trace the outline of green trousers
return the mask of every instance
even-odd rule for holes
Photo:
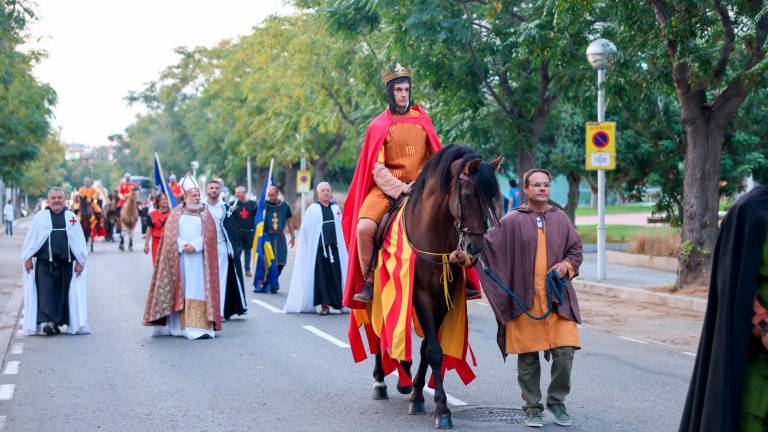
[[[751,344],[746,374],[745,393],[742,416],[741,431],[746,432],[764,432],[768,430],[768,354],[763,346],[758,344],[755,339]]]
[[[570,392],[572,367],[575,349],[571,347],[559,347],[551,350],[552,361],[551,374],[551,381],[548,389],[547,400],[547,405],[564,405],[565,399]],[[543,410],[540,382],[541,370],[539,352],[518,354],[518,382],[522,391],[522,397],[525,402],[524,410],[533,409]]]

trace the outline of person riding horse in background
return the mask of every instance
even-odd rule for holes
[[[92,201],[95,201],[99,194],[99,192],[93,185],[91,178],[85,177],[83,181],[84,185],[79,189],[77,193],[79,196],[83,196]]]
[[[169,177],[169,187],[177,202],[183,201],[182,200],[182,193],[181,186],[177,183],[177,179],[175,175],[171,174]]]
[[[343,223],[344,233],[350,256],[348,267],[344,305],[350,306],[351,301],[371,303],[373,292],[373,277],[371,265],[374,255],[374,241],[378,227],[386,213],[392,208],[393,202],[408,194],[412,183],[430,158],[442,147],[430,118],[422,108],[412,103],[412,72],[397,64],[394,69],[383,73],[383,82],[386,89],[388,108],[369,124],[362,150],[344,209]]]
[[[137,184],[131,181],[131,173],[125,173],[124,179],[120,184],[117,193],[118,201],[116,206],[118,214],[119,215],[123,206],[125,201],[132,192],[134,188],[138,188]]]

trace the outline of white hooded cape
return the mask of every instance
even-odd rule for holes
[[[79,276],[73,270],[68,299],[69,309],[69,320],[67,332],[71,334],[91,334],[87,316],[87,282],[86,263],[88,250],[81,224],[77,222],[73,224],[68,222],[78,217],[72,212],[65,209],[66,233],[73,260],[72,264],[73,268],[76,260],[83,266],[83,270]],[[52,224],[50,210],[45,209],[35,215],[25,239],[21,255],[23,262],[34,256],[50,236],[52,231]],[[37,323],[37,289],[35,281],[35,268],[28,272],[22,268],[23,278],[25,313],[23,324],[23,330],[28,335],[41,334],[41,328]]]
[[[314,275],[316,256],[322,229],[322,212],[320,204],[312,203],[303,216],[288,293],[287,299],[283,309],[283,313],[300,313],[315,312],[314,299]],[[341,270],[342,285],[346,280],[348,254],[346,248],[341,226],[341,212],[338,204],[331,204],[331,209],[334,215],[336,236]]]

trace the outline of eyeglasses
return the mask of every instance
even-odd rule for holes
[[[551,184],[547,182],[548,183],[533,183],[531,186],[535,188],[545,188],[549,189],[551,186]]]

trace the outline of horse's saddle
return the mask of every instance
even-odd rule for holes
[[[396,214],[400,211],[406,201],[406,196],[402,196],[396,200],[388,196],[391,204],[390,209],[383,217],[377,228],[373,245],[373,252],[365,274],[368,275],[375,270],[378,253],[382,246],[386,235],[388,233]]]

